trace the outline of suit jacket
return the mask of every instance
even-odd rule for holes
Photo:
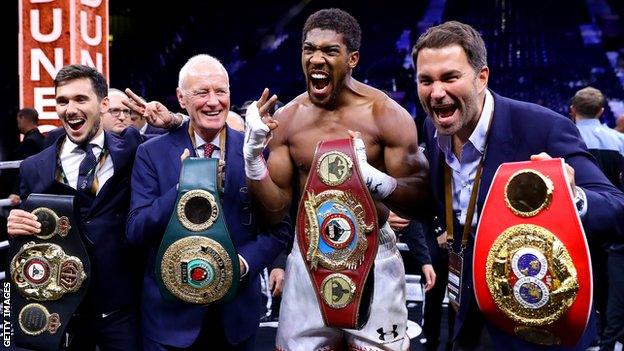
[[[99,314],[106,313],[128,307],[135,307],[138,301],[138,288],[140,278],[136,254],[130,250],[125,237],[125,224],[129,206],[130,190],[130,176],[137,147],[143,140],[138,131],[129,129],[120,136],[105,132],[105,145],[113,162],[114,174],[103,186],[95,198],[90,198],[80,193],[71,187],[55,179],[57,169],[58,149],[56,144],[49,146],[40,153],[26,159],[21,165],[20,170],[21,174],[20,193],[24,200],[30,193],[40,193],[75,196],[75,204],[78,208],[77,214],[80,214],[80,229],[91,263],[91,272],[88,295],[85,301]]]
[[[186,347],[192,344],[200,332],[204,318],[218,318],[223,325],[228,341],[235,344],[253,335],[258,328],[261,309],[260,271],[271,263],[292,237],[290,226],[285,222],[270,232],[258,230],[251,209],[250,197],[247,190],[242,151],[243,145],[243,134],[226,127],[225,162],[225,187],[222,199],[223,210],[230,235],[237,251],[249,264],[249,270],[241,282],[236,297],[231,302],[215,304],[207,307],[175,301],[164,301],[159,291],[155,276],[155,257],[175,204],[181,168],[180,156],[185,148],[194,150],[188,132],[188,120],[181,128],[148,141],[139,147],[132,176],[131,211],[128,218],[127,233],[130,242],[143,247],[147,256],[143,282],[141,309],[143,334],[158,343],[180,347]]]
[[[9,156],[8,160],[23,160],[42,151],[44,147],[44,137],[37,128],[35,128],[25,133],[24,138],[15,150]],[[6,196],[10,194],[19,194],[19,169],[7,169],[0,172],[0,189],[2,189],[0,196]]]
[[[585,231],[588,235],[607,236],[615,235],[621,238],[624,234],[624,195],[611,184],[596,165],[593,158],[589,153],[574,124],[568,119],[546,108],[533,104],[513,100],[492,93],[494,98],[494,110],[493,119],[487,142],[487,148],[478,196],[476,215],[480,214],[487,194],[498,166],[505,162],[524,161],[529,160],[531,155],[545,152],[554,157],[562,157],[575,171],[575,182],[586,192],[588,210],[582,221]],[[445,224],[444,197],[444,155],[434,138],[435,128],[429,118],[425,123],[425,133],[426,153],[430,163],[432,193],[441,222]],[[476,303],[472,286],[472,252],[475,232],[473,232],[465,254],[460,308],[457,314],[454,335],[456,337],[464,325],[469,313],[477,313],[478,309],[471,305]],[[536,345],[523,342],[519,339],[505,334],[493,326],[487,325],[494,342],[500,347],[513,347],[540,349]],[[591,341],[593,328],[591,321],[579,346]],[[455,233],[455,243],[460,244],[462,231],[456,218],[454,219]]]
[[[44,137],[36,127],[30,131],[27,132],[24,136],[24,138],[16,150],[13,159],[16,160],[22,160],[28,157],[38,153],[42,151],[44,147]]]
[[[154,135],[158,135],[167,133],[168,131],[167,129],[156,127],[153,126],[148,124],[144,133],[142,134]]]
[[[56,143],[60,137],[61,137],[66,135],[65,131],[63,127],[58,127],[56,128],[51,130],[47,132],[44,141],[44,148],[46,148]]]

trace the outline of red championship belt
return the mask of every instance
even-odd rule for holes
[[[377,216],[373,201],[362,179],[351,139],[330,140],[317,143],[314,159],[300,203],[297,220],[297,241],[316,292],[322,316],[327,326],[354,329],[360,329],[366,322],[372,293],[363,294],[370,271],[377,251]]]
[[[477,302],[488,321],[506,332],[536,344],[573,346],[577,344],[587,325],[592,304],[592,278],[590,255],[582,226],[569,188],[562,158],[544,161],[507,163],[499,167],[487,196],[477,231],[473,264],[473,277]]]

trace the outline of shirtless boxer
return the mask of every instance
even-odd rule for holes
[[[416,127],[408,112],[382,92],[354,79],[351,75],[359,60],[360,28],[356,20],[346,12],[336,9],[325,9],[312,14],[304,24],[301,60],[307,84],[307,91],[276,112],[273,119],[266,114],[277,98],[265,90],[260,100],[247,111],[247,133],[244,151],[247,175],[251,192],[270,221],[274,222],[282,218],[289,209],[294,194],[302,194],[311,168],[317,143],[322,140],[353,138],[363,179],[375,201],[379,223],[378,249],[374,263],[374,290],[368,322],[359,330],[325,327],[314,291],[296,241],[287,263],[285,284],[276,343],[277,350],[342,350],[345,339],[350,350],[404,350],[409,348],[409,340],[406,336],[407,310],[405,304],[405,277],[403,263],[395,244],[396,238],[386,221],[389,209],[404,216],[413,216],[424,203],[428,193],[428,163],[418,148]],[[266,163],[261,152],[268,139],[271,154]]]

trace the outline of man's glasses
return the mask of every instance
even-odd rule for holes
[[[114,117],[117,118],[119,118],[121,113],[123,112],[124,113],[126,117],[128,117],[132,118],[133,116],[133,111],[130,109],[126,109],[112,108],[107,111]]]

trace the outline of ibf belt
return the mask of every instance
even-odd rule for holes
[[[372,278],[369,274],[377,251],[377,236],[378,230],[376,210],[372,198],[362,180],[351,139],[322,141],[317,144],[313,163],[299,207],[297,219],[297,236],[298,244],[315,289],[322,315],[327,326],[355,329],[361,328],[367,322],[372,293]]]
[[[475,295],[480,308],[490,322],[509,333],[536,344],[573,346],[577,344],[587,325],[592,304],[592,281],[590,256],[583,229],[567,183],[563,159],[554,159],[546,161],[507,163],[499,167],[487,196],[477,231],[473,264],[473,277],[475,284]]]
[[[31,194],[25,202],[23,208],[36,216],[41,226],[41,232],[32,236],[15,236],[10,239],[10,255],[11,259],[9,267],[13,289],[19,294],[13,294],[11,302],[18,328],[15,328],[17,346],[40,350],[57,350],[60,346],[64,331],[76,309],[86,294],[90,266],[88,256],[79,232],[73,205],[74,196]]]
[[[183,162],[176,204],[159,249],[156,261],[156,275],[161,293],[164,298],[171,300],[178,299],[188,303],[205,305],[213,302],[231,300],[236,294],[240,273],[238,256],[227,229],[217,188],[217,170],[218,160],[209,158],[188,158]]]

